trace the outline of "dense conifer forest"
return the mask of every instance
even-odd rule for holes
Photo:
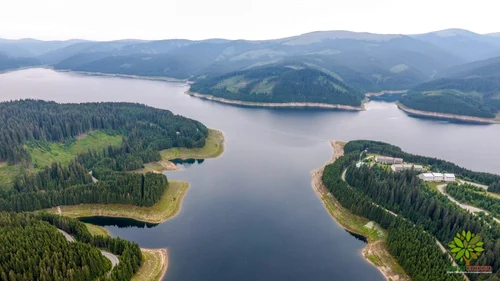
[[[500,193],[500,181],[492,183],[491,183],[488,188],[488,191],[491,192],[496,193]]]
[[[140,174],[127,173],[142,167],[144,163],[160,160],[160,150],[175,147],[203,147],[209,130],[199,122],[173,114],[169,111],[156,109],[137,104],[117,103],[61,104],[51,102],[27,100],[12,102],[0,103],[0,160],[25,167],[13,181],[13,187],[0,191],[0,210],[13,211],[29,211],[61,205],[71,205],[85,203],[121,203],[142,206],[151,206],[159,200],[168,184],[166,176],[152,173]],[[52,163],[50,167],[34,169],[30,166],[30,155],[25,145],[31,141],[44,142],[60,142],[73,139],[92,130],[101,130],[109,134],[116,134],[124,137],[120,147],[109,147],[100,151],[90,148],[86,153],[82,153],[67,165]],[[98,181],[94,182],[89,174],[90,170]]]
[[[441,253],[435,242],[433,236],[446,245],[450,242],[458,231],[468,230],[481,236],[484,242],[484,253],[471,264],[492,266],[494,274],[470,274],[470,280],[500,280],[500,227],[492,221],[473,215],[458,207],[444,196],[430,189],[419,179],[414,171],[407,171],[399,173],[392,173],[382,168],[363,166],[358,169],[352,166],[366,148],[368,152],[401,157],[408,156],[404,159],[409,162],[431,165],[441,169],[457,173],[461,172],[468,177],[485,182],[498,180],[498,176],[484,173],[477,173],[459,167],[446,161],[404,153],[398,147],[379,142],[363,141],[352,141],[345,146],[345,154],[334,163],[326,166],[323,176],[323,182],[342,205],[354,213],[375,221],[388,230],[389,234],[387,241],[389,250],[403,267],[413,280],[462,280],[461,276],[445,273],[451,264],[447,256]],[[341,178],[342,171],[348,167],[346,175],[347,184]],[[394,216],[384,209],[397,213],[400,216]]]
[[[500,101],[498,94],[500,90],[500,77],[497,73],[488,77],[472,76],[465,78],[447,78],[439,79],[418,85],[406,94],[401,97],[400,102],[409,108],[426,111],[488,118],[494,118],[496,114],[500,111]],[[498,68],[498,64],[496,64],[495,68]]]
[[[23,145],[30,141],[40,141],[59,142],[77,137],[93,130],[103,130],[109,133],[120,134],[126,137],[124,144],[123,151],[128,152],[135,152],[147,150],[155,151],[175,147],[203,147],[205,138],[208,134],[208,129],[199,122],[174,114],[169,111],[151,108],[143,105],[126,103],[94,103],[72,104],[59,104],[52,102],[29,100],[0,103],[0,161],[6,161],[12,164],[29,160],[29,154]]]
[[[363,99],[364,95],[343,82],[324,72],[310,68],[304,68],[304,66],[273,66],[269,67],[261,67],[249,70],[234,72],[213,78],[202,79],[191,85],[190,91],[227,99],[250,102],[277,103],[302,102],[337,104],[356,106],[360,106]]]
[[[453,183],[447,185],[446,190],[447,193],[459,201],[465,203],[469,205],[475,206],[487,211],[498,218],[500,218],[500,199],[489,196],[485,193],[484,189],[468,184],[460,185]]]
[[[92,237],[83,223],[77,220],[46,214],[26,214],[0,213],[0,238],[2,242],[0,246],[0,280],[11,281],[40,280],[79,280],[83,281],[96,280],[129,280],[141,265],[142,257],[138,245],[122,239],[98,236]],[[112,269],[110,261],[103,256],[98,248],[105,249],[119,256],[119,264]],[[64,236],[57,231],[56,227],[71,234],[76,238],[77,242],[68,242]]]

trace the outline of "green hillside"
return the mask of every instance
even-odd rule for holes
[[[433,112],[437,112],[456,115],[461,115],[488,118],[494,118],[499,109],[488,103],[483,94],[476,92],[466,92],[450,89],[446,89],[442,90],[439,90],[420,92],[411,91],[401,97],[399,102],[407,107],[419,110]]]
[[[487,118],[494,118],[500,110],[500,58],[494,58],[488,60],[471,63],[459,66],[454,70],[449,72],[450,78],[442,78],[418,85],[406,94],[401,97],[400,102],[409,108],[433,112],[437,112]]]
[[[302,102],[337,104],[356,106],[360,106],[364,96],[358,91],[336,78],[324,72],[299,65],[281,65],[279,66],[270,66],[235,72],[213,78],[200,80],[192,85],[190,90],[197,93],[206,94],[225,99],[252,102],[275,103]]]

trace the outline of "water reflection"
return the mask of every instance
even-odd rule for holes
[[[90,217],[82,217],[78,219],[83,222],[101,226],[112,226],[120,228],[128,228],[132,227],[141,228],[152,228],[157,226],[158,224],[149,223],[128,218],[104,217],[106,216],[94,216]]]

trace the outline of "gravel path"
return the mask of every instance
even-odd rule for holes
[[[447,185],[448,184],[440,184],[442,185],[438,185],[437,188],[439,191],[441,193],[446,196],[449,200],[453,202],[460,207],[464,209],[473,213],[484,212],[484,213],[489,215],[490,214],[486,211],[482,209],[462,203],[458,201],[445,192],[445,190],[444,190]],[[500,220],[492,216],[491,217],[498,223],[500,223]]]

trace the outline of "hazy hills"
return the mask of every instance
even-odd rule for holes
[[[12,40],[0,40],[0,52],[3,56],[3,61],[10,60],[0,68],[4,69],[20,67],[28,65],[48,65],[57,69],[152,76],[162,76],[195,80],[202,78],[211,78],[235,71],[240,71],[267,65],[290,63],[299,63],[311,68],[325,72],[361,91],[376,91],[392,89],[407,89],[444,75],[449,69],[468,62],[500,56],[500,37],[493,35],[483,35],[460,29],[451,29],[418,35],[380,34],[344,31],[319,31],[280,39],[256,41],[214,39],[197,41],[180,39],[147,41],[141,40],[124,40],[101,42],[79,40],[59,41],[41,41],[32,39]]]
[[[443,49],[449,53],[464,59],[468,62],[484,59],[496,56],[500,56],[500,38],[498,37],[487,35],[482,35],[461,29],[450,29],[412,36],[415,38],[432,44]]]

